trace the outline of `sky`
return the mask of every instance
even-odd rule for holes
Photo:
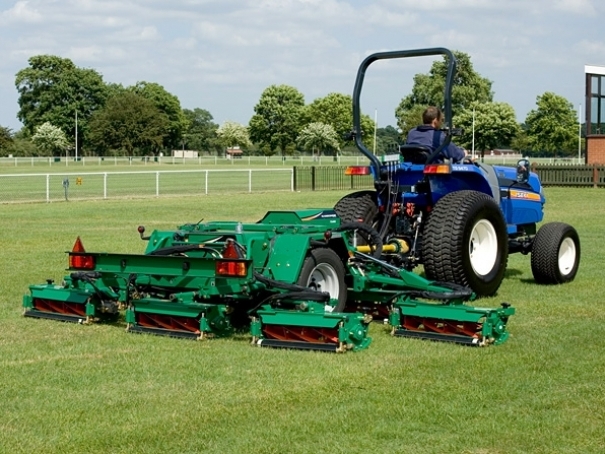
[[[332,92],[352,94],[357,68],[364,58],[373,52],[441,47],[468,53],[477,73],[493,82],[494,101],[511,104],[520,123],[535,106],[537,97],[548,91],[565,97],[578,110],[584,103],[584,64],[605,66],[605,2],[601,0],[433,0],[424,4],[417,0],[0,0],[0,125],[18,131],[22,126],[18,119],[18,94],[14,84],[16,72],[27,67],[30,56],[49,54],[71,59],[77,67],[95,69],[105,81],[130,86],[139,81],[156,82],[178,97],[183,108],[209,110],[217,124],[232,120],[247,125],[263,90],[274,83],[295,86],[309,103]],[[394,110],[402,98],[410,93],[415,73],[428,73],[433,59],[426,58],[376,62],[368,69],[362,93],[361,111],[378,120],[379,126],[396,125]]]

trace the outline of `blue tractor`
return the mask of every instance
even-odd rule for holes
[[[529,162],[522,158],[516,167],[493,166],[467,160],[458,164],[443,159],[442,152],[453,136],[451,94],[457,61],[451,51],[443,48],[425,49],[374,53],[367,57],[359,67],[353,94],[354,141],[361,153],[369,159],[370,167],[350,168],[349,174],[372,172],[376,190],[355,192],[344,197],[335,205],[335,212],[346,222],[357,222],[368,227],[367,231],[359,230],[357,247],[361,251],[380,256],[394,266],[410,270],[422,264],[427,278],[469,287],[479,296],[490,296],[496,293],[504,277],[509,253],[531,254],[531,268],[535,281],[542,284],[558,284],[573,280],[578,270],[580,255],[580,243],[578,233],[572,226],[558,222],[546,223],[537,230],[537,224],[542,221],[545,200],[538,175],[529,170]],[[448,66],[444,95],[445,141],[436,149],[414,145],[400,145],[397,153],[378,158],[362,143],[360,97],[366,71],[373,62],[380,60],[434,55],[446,57]]]

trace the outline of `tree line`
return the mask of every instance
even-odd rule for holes
[[[24,126],[17,132],[0,125],[0,156],[31,156],[74,155],[76,148],[80,155],[110,156],[117,155],[140,156],[158,155],[176,149],[194,150],[212,154],[222,154],[227,147],[238,146],[248,153],[285,156],[301,151],[334,156],[352,146],[344,139],[352,128],[352,100],[349,94],[331,93],[308,104],[299,90],[289,85],[271,85],[263,91],[248,125],[227,121],[218,126],[209,111],[201,108],[183,109],[178,98],[157,83],[141,81],[132,86],[104,82],[102,76],[93,69],[77,67],[71,60],[51,55],[39,55],[29,58],[28,66],[17,73],[15,78],[19,108],[17,116]],[[481,151],[503,148],[512,148],[530,156],[574,155],[577,150],[578,125],[573,105],[563,97],[550,92],[537,97],[536,108],[528,113],[524,123],[518,125],[514,109],[508,103],[493,101],[492,82],[475,71],[469,55],[455,51],[458,67],[452,98],[454,116],[450,122],[464,132],[455,140],[459,145]],[[420,123],[422,111],[429,105],[442,106],[447,65],[444,61],[435,61],[427,74],[415,74],[411,93],[402,99],[395,112],[396,126],[375,129],[374,121],[367,115],[362,116],[362,130],[366,144],[376,138],[376,153],[388,152],[404,139],[408,131]]]

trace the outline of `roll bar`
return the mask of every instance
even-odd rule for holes
[[[451,140],[450,127],[452,109],[451,102],[451,94],[454,76],[456,68],[456,60],[452,52],[445,48],[426,48],[428,49],[405,50],[382,52],[375,53],[370,55],[363,60],[358,70],[353,93],[353,136],[356,146],[361,152],[365,156],[371,161],[371,165],[375,168],[375,175],[379,175],[379,171],[381,164],[378,158],[362,144],[361,125],[360,96],[366,71],[369,66],[376,61],[380,60],[439,55],[443,55],[447,57],[448,65],[444,91],[444,112],[446,120],[445,128],[446,132],[446,137],[442,145],[428,158],[427,162],[431,162]]]

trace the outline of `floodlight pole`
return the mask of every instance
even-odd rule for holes
[[[581,131],[582,127],[581,122],[581,114],[582,104],[579,104],[578,115],[579,130],[578,135],[578,164],[581,164]]]

